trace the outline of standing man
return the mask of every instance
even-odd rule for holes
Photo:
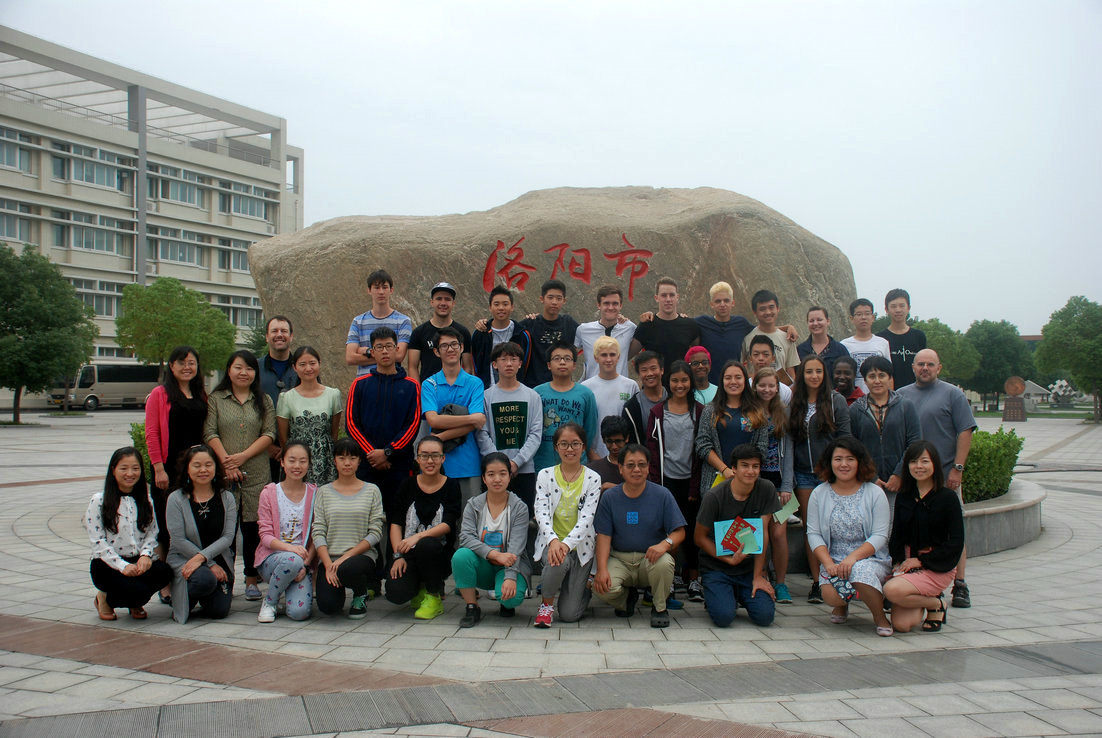
[[[353,319],[346,342],[346,364],[357,367],[357,375],[361,376],[367,373],[376,362],[371,353],[371,344],[370,337],[377,327],[387,326],[397,334],[396,364],[400,365],[404,359],[412,331],[412,325],[409,317],[393,309],[389,304],[393,294],[393,279],[384,269],[373,271],[368,277],[368,292],[372,302],[371,309]]]
[[[412,331],[406,355],[409,375],[421,382],[442,369],[441,362],[433,351],[435,335],[440,328],[454,326],[463,335],[465,348],[461,360],[461,366],[469,373],[474,373],[471,354],[471,335],[467,328],[452,319],[451,315],[455,306],[456,288],[447,282],[440,282],[433,286],[430,292],[431,317]]]
[[[619,455],[628,442],[629,427],[626,420],[621,417],[606,417],[601,422],[600,429],[601,437],[608,451],[608,457],[591,460],[587,466],[598,473],[601,477],[601,488],[602,492],[622,483],[623,479],[619,470]]]
[[[260,360],[259,378],[262,390],[271,398],[274,407],[278,406],[279,395],[299,385],[299,379],[290,361],[290,348],[293,337],[293,329],[290,319],[282,315],[276,315],[269,319],[266,325],[265,337],[269,352]],[[272,481],[280,479],[280,459],[282,450],[277,441],[273,442],[268,448]]]
[[[398,344],[396,331],[382,325],[371,334],[371,351],[375,362],[367,372],[354,380],[348,391],[345,418],[348,434],[363,450],[365,458],[357,470],[357,478],[378,485],[387,504],[392,501],[403,479],[411,475],[414,462],[414,443],[421,420],[421,392],[418,383],[407,375],[396,359]]]
[[[640,390],[636,381],[618,373],[621,356],[621,348],[616,339],[608,336],[599,336],[592,348],[597,355],[600,372],[595,376],[582,382],[581,385],[591,390],[596,400],[598,425],[607,417],[620,416],[626,402]],[[608,450],[602,440],[598,438],[591,442],[595,449],[597,458],[607,455]]]
[[[675,561],[672,554],[684,539],[686,522],[670,490],[649,481],[650,455],[645,446],[630,444],[621,452],[620,470],[624,483],[603,492],[593,525],[597,534],[596,551],[596,572],[592,589],[601,600],[614,607],[617,617],[631,617],[638,597],[637,587],[649,588],[653,592],[651,628],[669,627],[667,601],[674,575]]]
[[[707,380],[716,387],[722,380],[722,367],[729,360],[741,360],[743,340],[753,329],[753,325],[744,317],[732,314],[733,306],[733,290],[730,284],[723,280],[712,285],[709,291],[710,306],[714,315],[700,315],[695,319],[700,331],[700,344],[710,352],[711,364]]]
[[[874,305],[868,299],[859,298],[850,304],[849,309],[851,319],[855,334],[840,341],[847,350],[854,361],[857,372],[856,386],[860,389],[863,395],[868,389],[860,372],[860,368],[869,357],[878,355],[891,361],[891,350],[887,340],[872,334],[871,330],[875,317]]]
[[[509,457],[512,479],[510,489],[528,505],[530,518],[534,513],[536,475],[533,460],[541,442],[543,414],[541,398],[534,390],[520,383],[517,377],[525,354],[519,345],[509,341],[494,347],[492,354],[493,369],[498,378],[497,383],[484,391],[484,403],[487,422],[476,434],[479,450],[483,456],[494,451],[500,451]]]
[[[553,442],[553,435],[560,425],[572,421],[582,426],[590,446],[587,452],[588,459],[599,458],[595,451],[598,427],[596,398],[591,390],[575,382],[572,377],[576,359],[575,349],[572,342],[560,341],[550,348],[549,370],[552,376],[551,381],[539,385],[534,389],[541,399],[543,419],[541,443],[534,460],[535,472],[555,465],[559,462]]]
[[[755,554],[735,553],[720,556],[717,552],[714,523],[721,521],[732,521],[737,519],[761,518],[765,526],[780,507],[777,491],[771,482],[760,477],[763,454],[754,444],[741,444],[732,450],[733,477],[708,491],[702,500],[695,526],[694,539],[701,553],[700,564],[707,612],[717,627],[728,627],[734,621],[737,606],[744,606],[752,624],[762,627],[772,624],[775,614],[774,592],[765,573],[769,535],[763,533],[762,550]]]
[[[776,294],[768,290],[759,290],[751,297],[751,307],[759,324],[744,338],[742,348],[743,356],[749,356],[751,342],[756,335],[768,336],[774,344],[774,358],[773,368],[777,371],[779,379],[785,384],[791,384],[795,378],[793,368],[799,365],[800,361],[795,345],[792,326],[778,327],[777,322],[779,315],[779,300]]]
[[[604,285],[597,292],[598,320],[581,324],[577,329],[574,343],[581,351],[584,360],[583,381],[597,376],[600,370],[594,344],[599,337],[609,337],[614,339],[619,343],[618,362],[616,368],[617,373],[626,376],[628,367],[628,355],[636,328],[636,324],[621,317],[623,294],[621,289],[615,285]]]
[[[706,404],[714,398],[718,387],[709,381],[712,363],[710,351],[702,345],[690,347],[685,356],[685,361],[689,363],[692,374],[694,397],[696,401],[702,404]]]
[[[517,344],[522,350],[521,366],[516,376],[522,383],[531,365],[531,335],[512,320],[514,301],[511,291],[502,285],[496,285],[490,292],[489,299],[490,321],[479,320],[471,337],[471,353],[475,374],[482,380],[484,387],[488,388],[497,381],[496,373],[492,366],[492,352],[497,346],[510,341]]]
[[[897,288],[889,291],[885,298],[885,308],[891,320],[890,326],[876,335],[888,341],[890,349],[894,373],[894,386],[897,390],[915,382],[913,363],[917,353],[927,346],[926,336],[923,331],[912,327],[907,323],[911,307],[909,294],[905,289]]]
[[[461,488],[463,505],[481,492],[481,458],[475,433],[485,425],[484,402],[484,389],[480,380],[462,369],[461,360],[464,345],[462,334],[453,325],[439,329],[434,339],[434,351],[442,364],[442,369],[422,382],[422,406],[425,419],[435,435],[445,442],[444,474],[458,481]]]
[[[934,444],[941,458],[946,485],[956,491],[963,505],[961,487],[962,475],[969,453],[976,424],[970,405],[960,389],[939,379],[941,364],[937,353],[931,349],[923,349],[916,354],[914,365],[915,383],[899,389],[898,395],[912,403],[917,411],[923,439]],[[965,547],[957,567],[957,575],[952,592],[952,606],[962,608],[970,607],[970,593],[965,578],[965,570],[967,551]]]
[[[521,327],[529,332],[532,340],[533,355],[529,370],[524,379],[528,386],[533,387],[550,381],[552,377],[550,366],[550,356],[552,348],[561,342],[573,346],[575,342],[578,325],[577,321],[569,315],[561,312],[566,300],[566,285],[558,280],[547,280],[541,287],[541,314],[522,321]]]
[[[680,316],[678,311],[679,301],[678,287],[676,281],[669,277],[663,277],[657,280],[655,298],[659,310],[652,320],[642,323],[636,330],[631,345],[631,357],[644,350],[654,351],[664,357],[664,373],[668,373],[669,368],[673,361],[685,355],[690,346],[700,343],[700,327],[695,320]]]
[[[662,356],[653,351],[643,351],[634,357],[633,364],[640,379],[641,389],[625,403],[622,415],[629,425],[628,442],[641,445],[645,438],[648,417],[653,406],[665,400],[669,394],[663,384],[664,369]]]

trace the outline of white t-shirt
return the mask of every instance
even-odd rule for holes
[[[628,372],[628,356],[633,337],[636,329],[636,324],[629,320],[622,323],[618,323],[613,326],[610,335],[599,321],[595,321],[579,324],[575,334],[575,346],[583,351],[584,371],[582,379],[586,380],[598,376],[599,368],[593,349],[595,341],[602,336],[609,335],[619,343],[620,349],[620,355],[617,365],[617,372],[625,376]]]
[[[863,392],[867,393],[867,386],[861,373],[861,367],[864,361],[872,356],[880,355],[891,362],[891,351],[889,341],[879,336],[874,335],[864,342],[853,336],[841,340],[840,343],[847,348],[851,356],[857,364],[856,384]]]
[[[608,381],[597,376],[584,381],[580,384],[592,391],[596,399],[597,411],[597,425],[599,430],[601,421],[606,417],[620,415],[624,405],[639,389],[636,381],[622,375]],[[602,439],[598,438],[589,440],[590,447],[595,447],[599,458],[608,456],[608,451]]]

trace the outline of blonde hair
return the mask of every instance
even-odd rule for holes
[[[772,376],[778,384],[778,392],[768,403],[764,403],[762,408],[773,424],[773,434],[777,439],[785,436],[788,419],[788,412],[781,399],[779,391],[780,380],[776,370],[770,367],[764,367],[756,372],[752,380],[757,394],[756,388],[761,379]],[[758,400],[762,401],[759,395]]]
[[[709,290],[709,299],[716,299],[717,294],[726,293],[733,298],[733,289],[730,284],[724,281],[719,281],[711,286]]]
[[[621,352],[620,344],[616,339],[609,336],[601,336],[594,341],[593,352],[594,356],[607,349],[613,349],[618,356]]]

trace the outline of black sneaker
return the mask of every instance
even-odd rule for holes
[[[467,604],[464,613],[459,622],[459,627],[464,628],[469,628],[478,624],[481,619],[481,611],[477,604]]]
[[[969,587],[964,580],[958,579],[954,581],[952,592],[952,606],[955,608],[970,608],[971,604]]]
[[[660,611],[652,610],[650,622],[652,628],[665,628],[669,626],[670,622],[670,616],[668,610]]]
[[[823,602],[820,585],[818,582],[815,582],[810,589],[807,600],[808,604],[822,604]]]
[[[499,616],[503,618],[510,618],[515,616],[515,608],[509,608],[501,605],[499,609]]]
[[[634,614],[637,602],[639,598],[639,590],[633,587],[628,589],[628,596],[623,610],[617,609],[615,612],[616,616],[625,618],[630,617]]]
[[[687,584],[687,598],[690,602],[701,603],[705,601],[704,593],[700,579],[694,579]]]

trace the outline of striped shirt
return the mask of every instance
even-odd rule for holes
[[[361,489],[353,495],[342,495],[330,484],[323,485],[315,494],[311,533],[316,546],[327,546],[330,556],[335,559],[365,539],[372,545],[366,555],[377,560],[377,549],[382,539],[385,518],[380,490],[375,484],[363,483]]]

